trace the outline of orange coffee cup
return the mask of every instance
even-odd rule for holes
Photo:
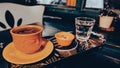
[[[43,27],[42,26],[32,25],[27,25],[25,26],[19,26],[14,28],[10,30],[10,34],[11,33],[14,45],[16,48],[17,49],[22,52],[25,53],[29,54],[32,53],[33,53],[39,50],[41,46],[42,42],[42,35]]]
[[[72,42],[74,38],[75,38],[73,34],[69,32],[59,32],[55,34],[55,37],[58,44],[62,46],[69,46]]]

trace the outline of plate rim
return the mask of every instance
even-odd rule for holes
[[[9,62],[11,63],[18,64],[29,64],[37,62],[42,60],[47,57],[52,53],[54,48],[53,44],[49,39],[47,43],[48,44],[46,44],[44,49],[41,51],[40,51],[36,53],[40,54],[40,52],[45,52],[46,55],[41,57],[40,56],[38,57],[37,55],[38,59],[39,60],[31,60],[31,62],[27,62],[29,61],[22,63],[24,62],[12,60],[10,59],[12,58],[8,57],[10,54],[10,52],[5,53],[7,50],[13,47],[14,51],[19,51],[15,49],[13,42],[10,42],[3,50],[2,54],[4,59]],[[37,58],[34,56],[33,58],[29,58],[32,59]],[[50,51],[47,51],[47,54],[45,50],[46,49]],[[24,58],[18,58],[17,56],[17,59],[22,59]],[[15,58],[17,55],[14,55]],[[14,54],[16,53],[14,52],[13,52]],[[26,60],[28,60],[27,58]],[[10,48],[10,46],[11,46],[11,47]],[[22,53],[21,52],[21,54],[22,54]],[[33,54],[32,53],[32,55],[33,55]],[[42,55],[42,54],[41,53],[41,55]],[[24,60],[25,60],[26,59],[24,59]]]

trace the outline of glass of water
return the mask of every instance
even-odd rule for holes
[[[92,18],[86,17],[76,17],[75,19],[76,33],[76,40],[83,46],[87,47],[88,46],[88,42],[87,41],[89,38],[92,32],[92,30],[96,20]]]

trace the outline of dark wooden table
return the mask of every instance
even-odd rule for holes
[[[2,51],[6,45],[12,41],[11,34],[10,36],[9,30],[4,31],[0,32],[0,67],[5,68],[11,68],[9,67],[14,68],[41,68],[39,67],[48,68],[79,68],[77,67],[86,68],[102,68],[106,67],[113,68],[120,68],[120,52],[119,43],[118,41],[120,40],[118,34],[115,32],[109,32],[99,31],[98,29],[94,29],[94,31],[101,33],[102,33],[106,36],[106,40],[107,40],[104,44],[94,48],[92,48],[89,50],[81,52],[79,52],[75,55],[65,58],[60,55],[55,51],[53,51],[53,53],[43,60],[42,61],[31,64],[25,65],[20,65],[12,64],[4,60],[4,58],[2,56]],[[44,35],[45,38],[49,39],[54,36],[55,33],[59,31],[73,31],[74,34],[74,29],[75,29],[73,25],[71,26],[69,23],[70,27],[65,27],[69,25],[63,26],[65,25],[60,25],[62,21],[59,22],[56,20],[51,21],[47,20],[48,21],[51,23],[44,23],[45,25],[45,27],[57,28],[56,32],[55,30],[51,35],[51,29],[46,29],[49,30],[44,33],[48,35]],[[52,23],[53,21],[57,21],[59,23]],[[50,32],[50,37],[49,35]]]

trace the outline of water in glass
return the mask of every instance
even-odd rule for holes
[[[84,41],[88,40],[91,34],[93,27],[95,23],[95,19],[90,18],[86,17],[78,17],[76,18],[75,18],[76,32],[76,39],[80,41]]]

